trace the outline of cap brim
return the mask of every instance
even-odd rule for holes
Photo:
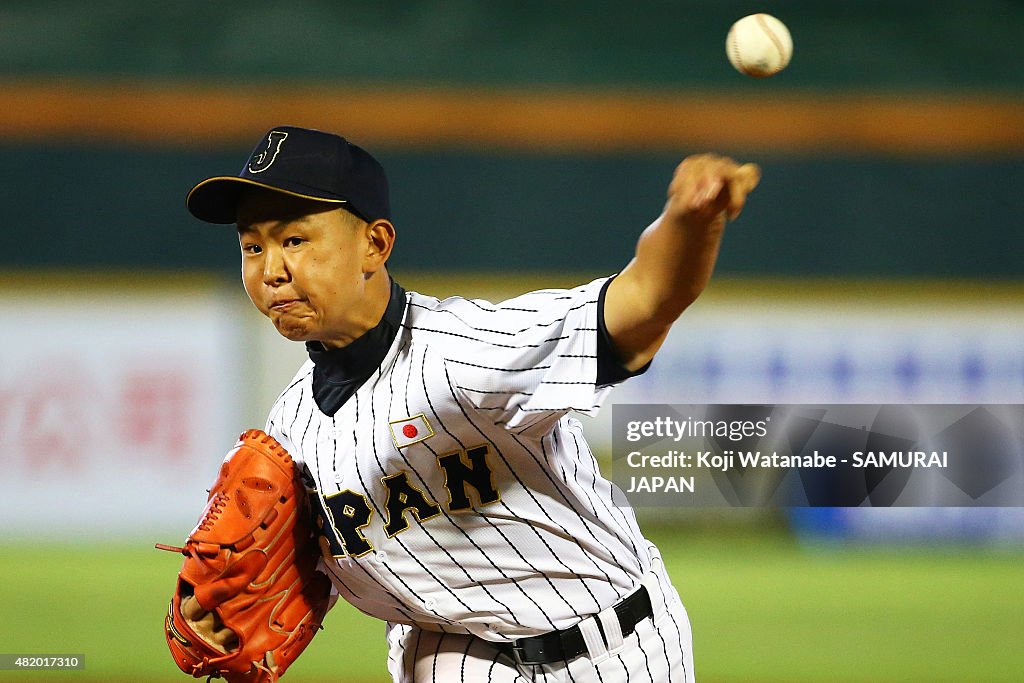
[[[189,193],[186,200],[187,207],[191,214],[200,220],[215,224],[232,224],[236,222],[238,201],[242,192],[248,187],[257,187],[300,198],[335,204],[348,204],[347,200],[322,197],[298,192],[236,176],[219,176],[207,179],[197,184]]]

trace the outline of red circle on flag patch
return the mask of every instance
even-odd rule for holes
[[[412,438],[416,437],[418,433],[418,429],[414,425],[410,424],[406,424],[402,429],[403,435],[408,438]]]

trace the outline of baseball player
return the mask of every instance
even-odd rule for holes
[[[325,569],[339,594],[365,613],[387,621],[388,668],[395,682],[524,681],[683,682],[694,680],[690,623],[655,546],[643,537],[634,514],[600,472],[573,412],[594,415],[613,385],[645,370],[677,317],[700,293],[710,278],[726,221],[737,216],[760,177],[757,167],[710,155],[690,156],[676,170],[662,214],[641,234],[634,257],[620,273],[569,289],[537,290],[498,304],[456,297],[441,300],[404,289],[388,272],[387,261],[396,240],[384,170],[368,152],[334,134],[283,125],[264,135],[238,176],[214,177],[198,183],[188,195],[187,207],[199,220],[237,226],[245,289],[256,307],[290,340],[305,342],[309,357],[271,409],[266,427],[303,468],[318,513]],[[215,620],[197,610],[196,626],[217,631]],[[214,632],[209,638],[228,643],[229,635]]]

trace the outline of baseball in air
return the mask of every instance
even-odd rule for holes
[[[730,62],[738,71],[749,76],[760,78],[769,77],[783,70],[789,63],[792,55],[793,45],[791,35],[785,24],[773,16],[760,13],[746,16],[734,23],[728,33],[726,41],[726,50]]]

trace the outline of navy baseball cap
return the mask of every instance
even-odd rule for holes
[[[217,224],[230,224],[236,222],[237,205],[242,191],[248,187],[256,186],[308,199],[341,204],[348,210],[368,222],[381,218],[390,220],[388,184],[383,167],[369,153],[338,135],[321,131],[282,125],[267,132],[256,146],[238,176],[217,176],[201,181],[189,192],[186,202],[188,210],[200,220]]]

